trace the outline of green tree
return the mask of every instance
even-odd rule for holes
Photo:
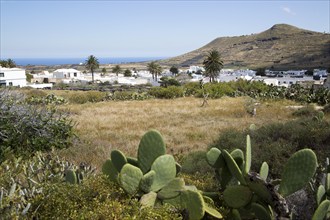
[[[162,73],[162,68],[159,64],[154,61],[150,63],[147,66],[148,71],[152,74],[152,76],[153,80],[157,81],[157,77]]]
[[[221,59],[220,53],[216,50],[214,49],[210,51],[209,51],[206,57],[203,62],[204,68],[205,68],[205,72],[204,75],[210,78],[210,82],[215,82],[215,78],[219,75],[219,73],[223,66],[223,62]]]
[[[102,75],[105,75],[107,71],[105,67],[103,68],[102,69]]]
[[[259,76],[266,76],[265,69],[266,68],[258,68],[256,71],[256,75]]]
[[[98,60],[95,56],[91,55],[87,58],[85,65],[86,69],[89,69],[87,70],[91,71],[92,75],[92,83],[94,83],[94,74],[95,70],[99,68],[99,64]]]
[[[132,74],[131,70],[127,69],[124,71],[124,77],[131,77],[132,75]]]
[[[170,69],[170,72],[174,75],[178,74],[179,72],[178,68],[174,66],[173,65]]]
[[[9,68],[13,68],[17,66],[16,65],[15,61],[11,59],[7,59],[7,65]]]
[[[122,72],[122,70],[120,66],[119,65],[115,65],[117,66],[113,67],[112,72],[116,74],[117,77],[118,75],[118,74]]]
[[[33,77],[33,75],[28,73],[26,73],[26,80],[29,82],[31,82],[31,80]]]

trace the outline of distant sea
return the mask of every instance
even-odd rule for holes
[[[14,62],[15,61],[16,65],[22,66],[33,65],[44,65],[48,66],[57,65],[63,65],[70,64],[68,65],[76,64],[80,64],[85,62],[87,58],[13,58]],[[109,58],[98,58],[99,63],[102,64],[118,64],[131,63],[138,62],[151,61],[163,59],[167,58],[169,57],[115,57]]]

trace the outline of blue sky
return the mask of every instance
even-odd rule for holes
[[[302,28],[322,32],[330,32],[330,0],[292,1],[177,1],[90,1],[26,1],[1,0],[0,26],[0,58],[65,58],[86,57],[91,54],[97,57],[167,57],[179,55],[198,48],[218,37],[227,36],[235,36],[261,32],[278,23],[286,23]]]

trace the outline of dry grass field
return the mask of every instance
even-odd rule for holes
[[[72,119],[77,123],[76,130],[79,140],[73,147],[58,152],[69,160],[79,162],[84,161],[92,164],[99,168],[109,155],[112,149],[118,149],[131,156],[136,156],[137,149],[140,139],[145,132],[150,129],[156,129],[160,131],[164,137],[167,145],[168,153],[176,155],[180,155],[188,153],[192,151],[207,149],[208,145],[218,138],[219,134],[225,129],[232,128],[243,130],[253,123],[257,125],[277,121],[284,121],[290,118],[293,110],[284,107],[293,103],[286,101],[262,103],[257,108],[257,117],[252,117],[247,111],[246,106],[250,99],[246,97],[236,98],[225,97],[220,99],[212,100],[208,100],[208,106],[204,107],[200,107],[202,103],[201,99],[189,97],[171,100],[164,100],[154,99],[142,101],[130,101],[90,103],[79,105],[70,105],[62,107],[72,113]]]

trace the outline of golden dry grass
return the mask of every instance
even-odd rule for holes
[[[81,140],[72,147],[59,153],[71,160],[78,162],[83,161],[91,163],[99,168],[109,155],[111,150],[118,149],[131,156],[136,156],[137,149],[140,139],[145,132],[150,129],[156,129],[161,132],[167,145],[168,152],[172,154],[184,154],[191,151],[207,149],[208,145],[218,138],[219,134],[225,129],[229,128],[244,129],[253,123],[259,125],[270,122],[287,120],[290,117],[292,110],[285,108],[283,102],[263,103],[257,107],[257,117],[252,117],[246,110],[246,104],[249,98],[232,98],[226,97],[214,100],[208,100],[208,107],[200,107],[203,100],[189,97],[171,100],[164,100],[154,99],[142,101],[132,101],[89,103],[80,105],[71,105],[64,107],[73,113],[72,119],[77,122],[76,131]]]

